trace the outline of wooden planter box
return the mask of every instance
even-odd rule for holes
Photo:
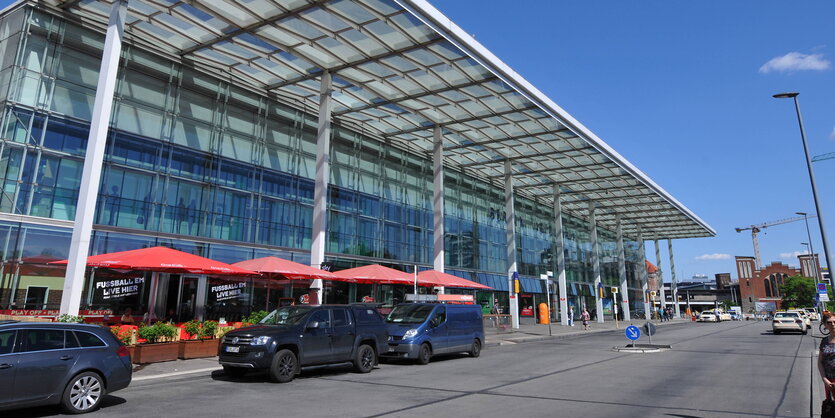
[[[135,345],[134,352],[133,363],[138,364],[144,364],[177,360],[179,344],[178,342],[168,342],[164,343],[144,344]]]
[[[204,340],[183,340],[179,341],[178,358],[183,359],[213,357],[217,355],[218,351],[218,339],[206,339]]]

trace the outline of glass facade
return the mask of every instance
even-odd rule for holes
[[[229,263],[269,255],[309,263],[315,166],[317,115],[301,111],[297,105],[255,92],[235,80],[205,73],[154,54],[135,45],[124,44],[96,212],[91,254],[165,245]],[[63,281],[53,268],[43,273],[50,278],[47,292],[34,288],[27,303],[27,288],[33,280],[24,266],[30,257],[67,257],[70,229],[38,226],[36,219],[70,221],[74,218],[104,36],[27,6],[6,14],[0,22],[0,90],[4,105],[0,122],[0,213],[34,217],[32,222],[0,222],[3,243],[0,309],[19,308],[27,304],[56,310]],[[331,140],[326,259],[341,268],[376,262],[397,266],[431,266],[433,253],[432,162],[426,158],[397,149],[363,134],[361,128],[341,126],[336,119]],[[504,192],[490,183],[447,169],[445,181],[445,260],[448,272],[507,291]],[[538,275],[554,270],[552,252],[554,236],[551,209],[532,200],[516,196],[517,265],[526,293],[545,293]],[[563,214],[566,266],[572,304],[593,306],[590,233],[587,221]],[[615,233],[601,229],[599,233],[602,282],[609,287],[619,284]],[[643,261],[635,242],[626,242],[627,269],[633,305],[640,294],[636,266]],[[269,304],[267,293],[253,284],[244,292],[247,309]],[[334,287],[335,302],[370,290]],[[146,298],[140,295],[133,304],[137,310]],[[296,297],[292,290],[282,290],[282,297]]]

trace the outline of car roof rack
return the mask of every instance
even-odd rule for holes
[[[21,322],[18,320],[0,320],[0,325],[10,324],[12,323],[16,323]]]

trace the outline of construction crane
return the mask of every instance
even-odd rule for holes
[[[830,159],[835,158],[835,153],[829,153],[825,154],[819,155],[813,157],[811,161],[814,162]]]
[[[768,227],[802,220],[816,217],[816,215],[811,215],[804,217],[794,217],[756,225],[752,225],[745,227],[735,228],[737,233],[748,230],[751,230],[752,234],[752,239],[754,251],[756,267],[758,268],[762,267],[758,240],[757,235],[761,230]]]

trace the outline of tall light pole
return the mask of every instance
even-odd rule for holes
[[[821,210],[812,166],[807,144],[804,127],[797,97],[799,93],[795,92],[787,92],[773,95],[774,98],[792,98],[794,102],[800,130],[802,142],[806,160],[817,216],[823,245],[824,256],[828,270],[831,278],[832,270],[832,265],[830,261],[830,256],[828,248],[828,242]]]

